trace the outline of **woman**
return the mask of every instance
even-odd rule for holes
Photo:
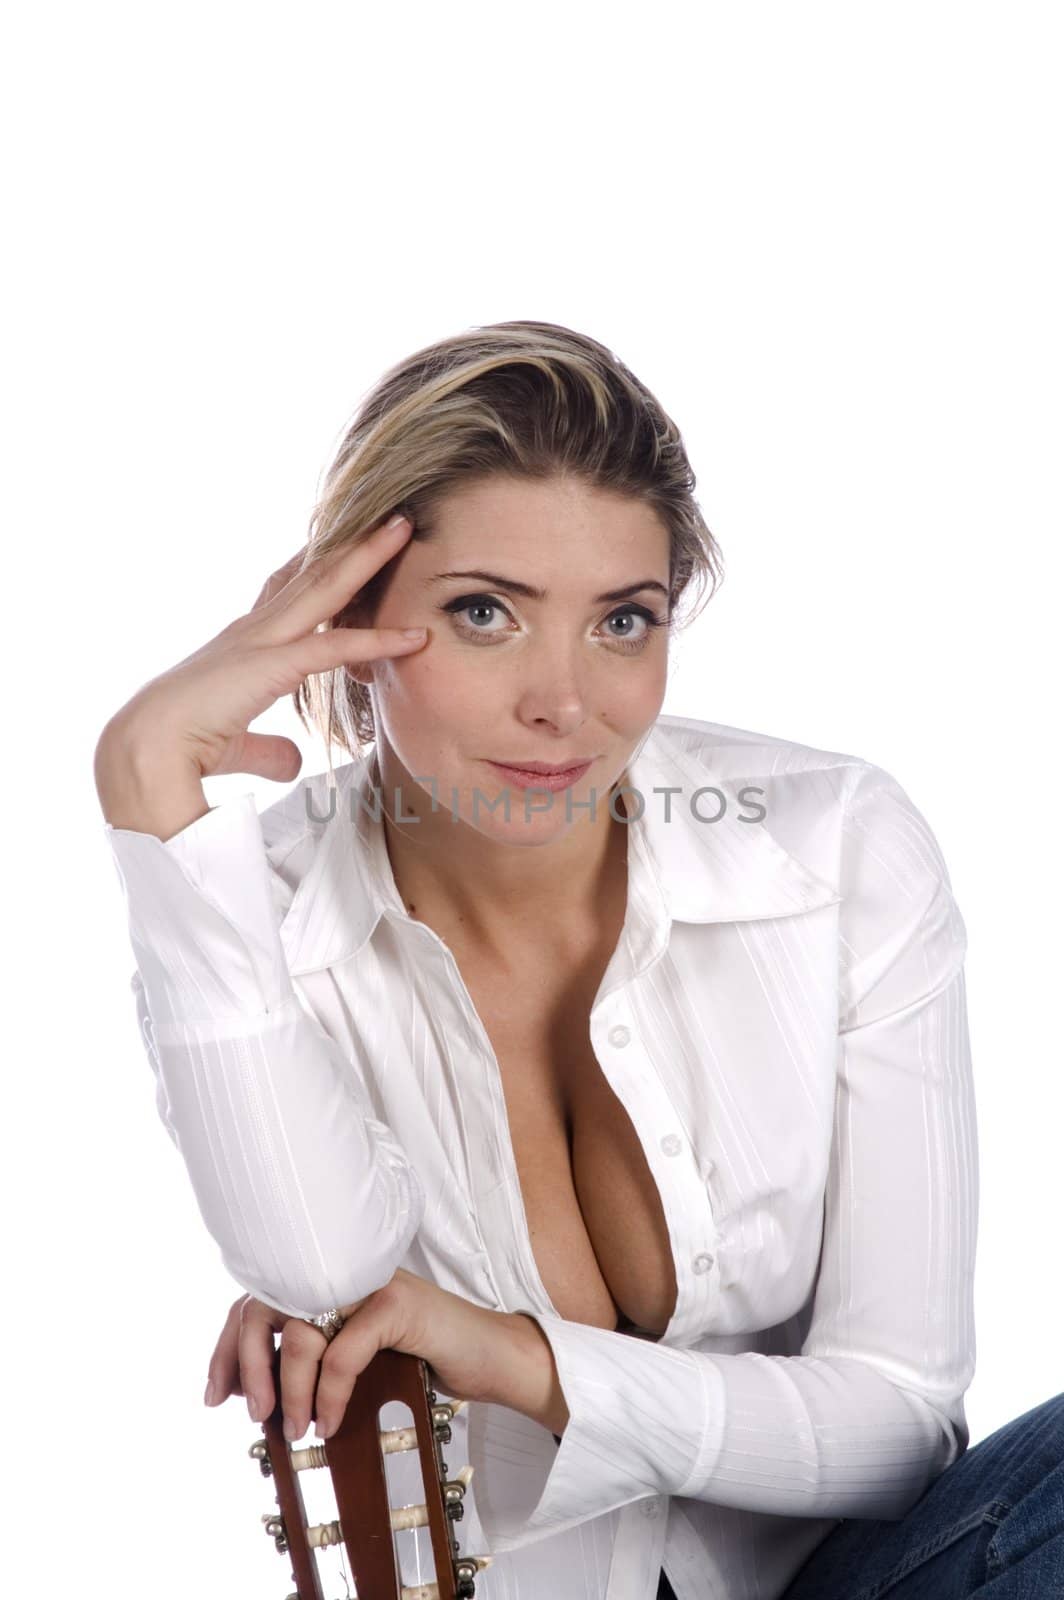
[[[281,1331],[281,1390],[290,1438],[335,1428],[359,1373],[382,1346],[429,1360],[443,1393],[472,1401],[453,1450],[475,1468],[461,1548],[496,1555],[477,1593],[576,1600],[754,1600],[1064,1593],[1061,1395],[971,1448],[962,1399],[974,1373],[973,1281],[977,1208],[976,1124],[965,1009],[964,928],[933,832],[897,781],[864,759],[661,712],[681,603],[721,572],[678,430],[644,386],[603,345],[559,326],[513,321],[444,340],[391,370],[363,404],[328,474],[306,548],[270,578],[249,614],[131,697],[100,736],[95,776],[130,916],[136,1001],[164,1121],[185,1161],[207,1226],[241,1287],[211,1361],[209,1404],[243,1393],[256,1419],[272,1408],[273,1333]],[[287,691],[324,736],[331,763],[259,815],[250,794],[210,810],[201,779],[227,771],[294,780],[298,747],[247,726]],[[354,758],[334,772],[333,742]]]

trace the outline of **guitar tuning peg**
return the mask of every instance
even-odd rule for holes
[[[269,1456],[268,1444],[264,1437],[260,1437],[249,1447],[248,1456],[258,1461],[262,1475],[266,1477],[272,1476],[273,1471]]]
[[[443,1496],[446,1512],[453,1521],[463,1520],[464,1512],[463,1501],[468,1486],[472,1479],[474,1471],[473,1467],[468,1464],[462,1467],[454,1479],[449,1479],[443,1483]]]
[[[435,1437],[440,1443],[449,1443],[452,1437],[451,1422],[456,1415],[466,1407],[466,1402],[460,1399],[435,1404],[431,1408],[431,1413]]]
[[[461,1411],[466,1410],[467,1402],[463,1399],[453,1399],[436,1403],[431,1407],[434,1420],[440,1419],[448,1422]]]
[[[289,1452],[291,1462],[293,1470],[297,1472],[328,1467],[325,1445],[313,1445]]]
[[[284,1521],[282,1517],[275,1512],[262,1514],[262,1520],[266,1534],[273,1538],[278,1553],[286,1553],[288,1549],[288,1540]]]
[[[474,1600],[475,1594],[474,1577],[492,1564],[493,1558],[487,1555],[475,1556],[460,1557],[454,1564],[456,1594],[459,1600]]]

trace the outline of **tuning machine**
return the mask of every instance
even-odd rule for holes
[[[262,1520],[265,1531],[269,1537],[273,1538],[278,1553],[283,1554],[287,1552],[289,1548],[288,1538],[283,1516],[278,1512],[269,1512],[262,1515]]]
[[[440,1401],[429,1380],[427,1362],[404,1353],[383,1350],[360,1373],[342,1422],[327,1441],[294,1449],[283,1436],[280,1400],[248,1451],[263,1476],[276,1480],[278,1508],[262,1515],[262,1522],[278,1553],[289,1555],[296,1591],[287,1600],[324,1600],[315,1552],[342,1545],[357,1594],[398,1596],[398,1600],[475,1600],[475,1576],[491,1564],[491,1556],[462,1555],[453,1528],[464,1516],[464,1498],[474,1473],[470,1464],[451,1475],[442,1448],[453,1441],[451,1423],[468,1402],[461,1399]],[[419,1462],[423,1502],[391,1506],[384,1457],[400,1451],[415,1452]],[[434,1581],[412,1585],[402,1584],[395,1533],[427,1529]],[[309,1523],[299,1483],[303,1471],[328,1470],[338,1513],[332,1521]],[[381,1406],[394,1401],[404,1404],[414,1424],[382,1429],[379,1420]],[[279,1350],[275,1352],[275,1393],[280,1396]]]

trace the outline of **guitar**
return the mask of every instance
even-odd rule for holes
[[[288,1555],[295,1589],[286,1600],[325,1600],[315,1550],[343,1545],[355,1587],[354,1600],[473,1600],[475,1575],[491,1564],[491,1556],[461,1555],[451,1524],[463,1518],[462,1502],[474,1469],[467,1464],[451,1479],[440,1448],[451,1440],[450,1420],[466,1405],[461,1399],[439,1403],[431,1385],[428,1363],[419,1357],[386,1349],[379,1351],[358,1378],[341,1423],[329,1439],[298,1449],[283,1437],[279,1346],[274,1355],[275,1410],[261,1425],[262,1435],[248,1449],[264,1476],[274,1478],[277,1510],[264,1514],[262,1520],[279,1553]],[[395,1507],[390,1504],[385,1458],[394,1452],[418,1451],[425,1503]],[[394,1535],[417,1537],[410,1530],[428,1526],[434,1575],[432,1582],[404,1584]],[[328,1472],[338,1513],[336,1519],[308,1526],[299,1473],[316,1470]],[[390,1401],[403,1401],[414,1418],[414,1427],[380,1429],[379,1410]]]

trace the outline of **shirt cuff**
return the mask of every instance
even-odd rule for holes
[[[947,1416],[917,1393],[894,1384],[868,1363],[851,1357],[769,1356],[756,1351],[723,1353],[683,1350],[611,1331],[530,1313],[551,1344],[570,1417],[559,1446],[538,1424],[515,1428],[505,1408],[489,1407],[485,1418],[470,1417],[470,1461],[484,1482],[477,1497],[481,1523],[493,1553],[511,1550],[653,1495],[712,1501],[717,1505],[784,1516],[901,1519],[963,1447],[959,1400]],[[492,1462],[514,1463],[503,1494],[490,1479]],[[539,1433],[547,1448],[523,1436],[531,1428]]]
[[[477,1493],[481,1522],[493,1553],[514,1549],[649,1496],[678,1494],[719,1448],[723,1434],[724,1384],[714,1366],[693,1353],[592,1326],[529,1312],[550,1343],[570,1418],[557,1448],[545,1429],[550,1455],[538,1454],[544,1470],[527,1474],[520,1494],[509,1493],[506,1501]],[[482,1479],[490,1472],[497,1441],[485,1440]]]
[[[153,834],[104,825],[125,897],[131,941],[156,1030],[186,1023],[225,1024],[274,1011],[295,997],[280,938],[280,916],[275,902],[262,829],[253,794],[248,793],[217,806],[165,842]]]

